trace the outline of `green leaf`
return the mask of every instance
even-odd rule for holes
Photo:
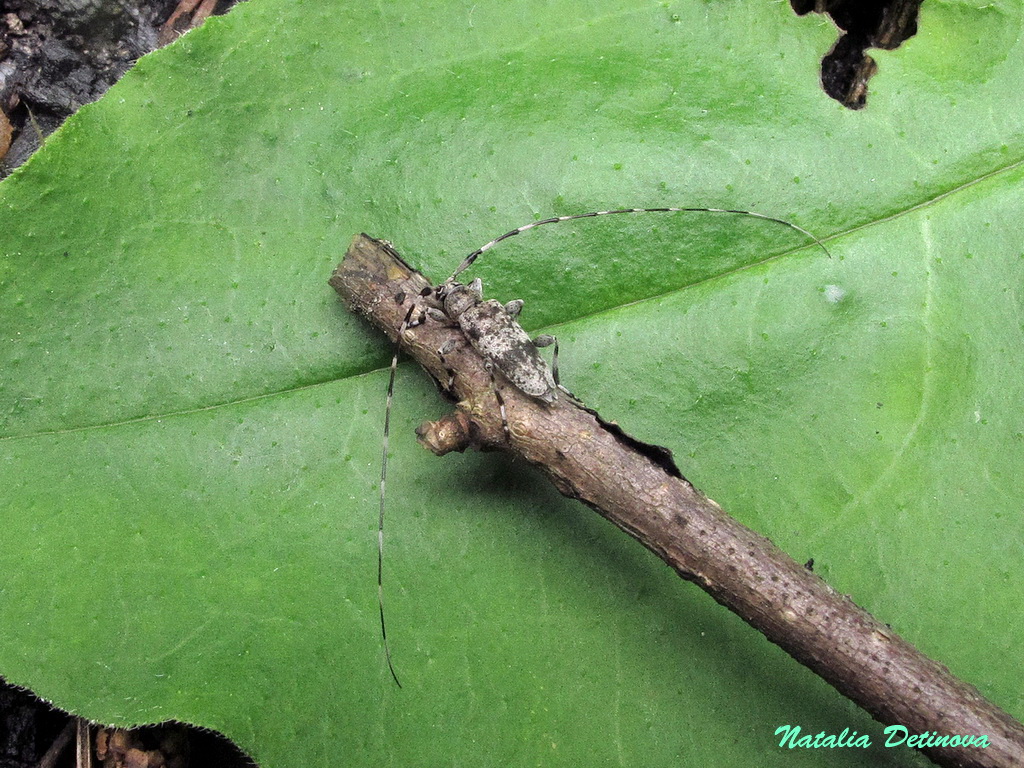
[[[441,2],[398,5],[254,0],[144,60],[99,103],[82,109],[22,171],[0,185],[0,510],[0,674],[65,708],[107,724],[182,720],[223,731],[264,766],[343,765],[863,765],[862,754],[781,751],[773,734],[780,725],[871,734],[873,764],[919,765],[912,751],[882,748],[881,726],[589,510],[561,498],[532,471],[492,454],[433,458],[414,444],[413,427],[445,409],[416,368],[401,366],[393,423],[385,574],[391,644],[405,688],[395,689],[382,658],[376,602],[376,499],[388,344],[342,308],[325,281],[355,232],[385,237],[432,278],[443,279],[472,248],[535,218],[616,207],[676,205],[758,209],[828,237],[831,260],[791,230],[756,219],[708,214],[619,216],[540,228],[493,249],[473,269],[493,296],[526,299],[525,325],[559,333],[565,384],[637,437],[671,447],[685,475],[740,519],[771,538],[1017,717],[1024,714],[1021,485],[1024,243],[1022,239],[1022,12],[1016,3],[927,2],[918,35],[881,59],[866,111],[847,113],[817,90],[817,64],[836,36],[831,25],[776,4],[604,2],[598,11],[566,2]]]

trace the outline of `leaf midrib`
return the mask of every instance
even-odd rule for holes
[[[51,430],[44,430],[12,435],[0,436],[0,443],[82,432],[92,430],[113,429],[158,420],[192,415],[287,395],[325,385],[370,376],[384,371],[387,367],[378,367],[343,377],[323,380],[207,405],[140,416],[122,420],[109,421]],[[557,323],[540,328],[526,328],[531,331],[556,329],[576,322],[598,318],[610,313],[662,299],[710,282],[756,268],[817,246],[813,244],[806,244],[783,251],[764,258],[638,299],[569,317]],[[879,218],[818,238],[823,243],[833,243],[844,237],[896,220],[933,206],[979,185],[1024,167],[1024,157],[957,185],[927,199]]]

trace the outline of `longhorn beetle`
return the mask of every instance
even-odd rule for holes
[[[831,259],[831,255],[821,240],[805,229],[786,220],[753,211],[704,207],[661,207],[616,209],[553,217],[525,224],[494,239],[470,253],[442,284],[424,291],[423,298],[433,295],[442,307],[422,307],[414,301],[399,327],[397,345],[391,362],[386,399],[379,494],[378,547],[378,600],[383,648],[390,673],[400,689],[401,685],[394,667],[386,633],[383,590],[383,556],[385,501],[391,409],[397,366],[403,337],[407,330],[430,320],[457,326],[467,341],[480,354],[491,377],[506,439],[511,439],[504,403],[495,379],[495,371],[515,388],[545,404],[553,403],[560,392],[573,397],[558,381],[558,344],[554,336],[542,335],[532,341],[516,320],[524,303],[519,299],[503,305],[495,300],[483,300],[482,283],[478,277],[468,285],[457,282],[456,278],[473,264],[478,257],[502,241],[543,225],[616,214],[665,213],[714,213],[746,216],[781,224],[806,236]],[[536,349],[554,344],[552,367],[548,366]],[[456,347],[446,345],[437,351],[442,359]],[[398,301],[404,301],[404,296],[397,296]]]

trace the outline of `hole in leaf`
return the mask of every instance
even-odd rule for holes
[[[861,109],[866,105],[868,81],[878,69],[876,61],[865,52],[868,48],[895,49],[907,39],[916,34],[918,13],[922,0],[789,0],[793,9],[799,16],[812,12],[828,14],[842,33],[830,52],[822,59],[821,82],[826,94],[851,109]]]

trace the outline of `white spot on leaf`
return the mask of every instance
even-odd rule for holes
[[[827,301],[834,304],[840,302],[846,296],[846,290],[837,285],[830,284],[825,286],[824,287],[824,296]]]

